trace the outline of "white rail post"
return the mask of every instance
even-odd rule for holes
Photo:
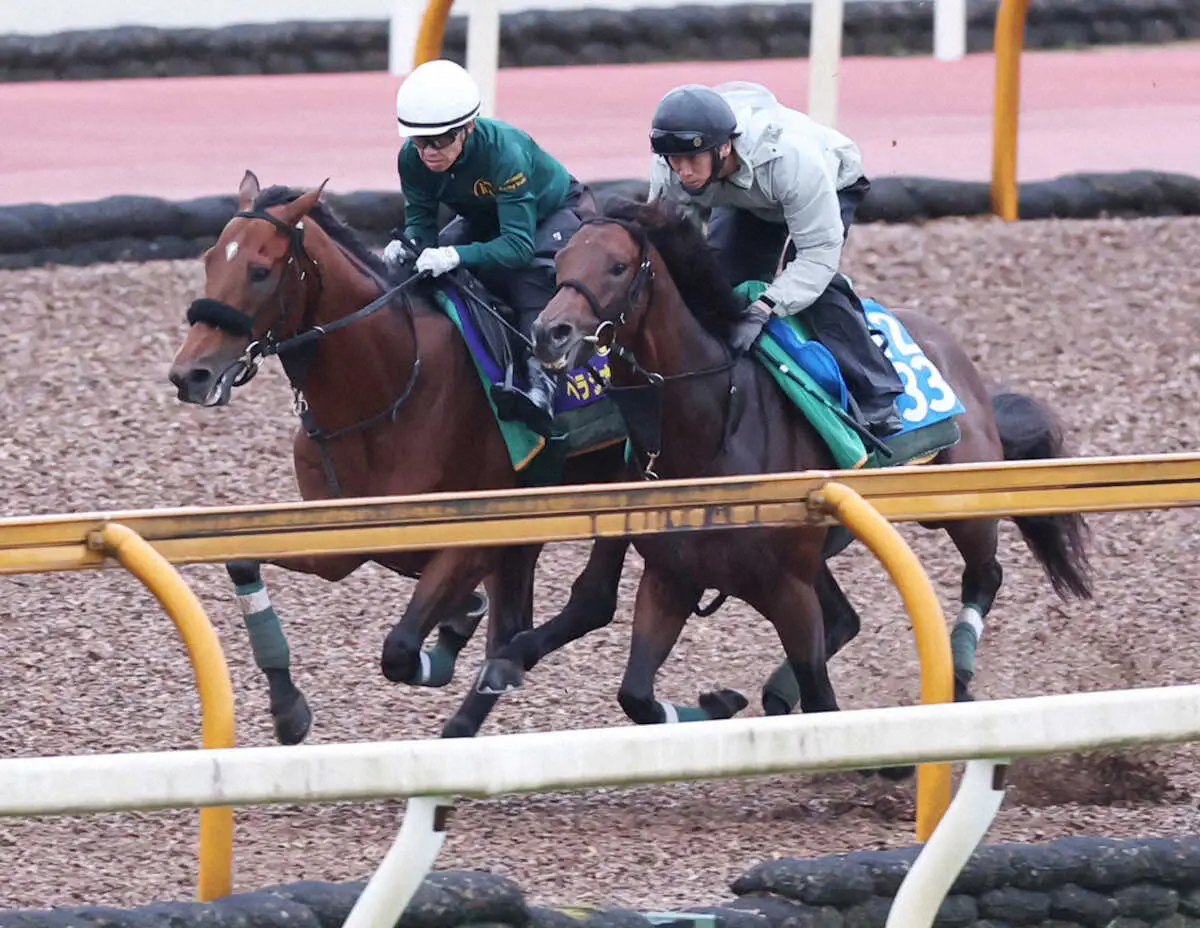
[[[966,0],[934,0],[934,54],[936,59],[946,61],[960,60],[966,54],[967,12]]]
[[[416,46],[425,4],[416,0],[393,0],[389,25],[388,70],[391,75],[406,75],[414,69]]]
[[[809,67],[809,92],[808,115],[816,121],[832,128],[836,126],[838,103],[838,85],[843,37],[843,0],[813,0],[810,34]]]
[[[413,797],[408,800],[403,821],[397,837],[359,897],[344,923],[343,928],[374,928],[395,925],[435,861],[445,839],[445,818],[450,809],[451,799],[436,797]]]
[[[969,760],[953,801],[898,890],[886,922],[886,928],[930,928],[949,889],[992,823],[1004,797],[1003,777],[1009,760]]]
[[[490,117],[495,115],[495,106],[500,37],[500,13],[498,0],[471,0],[468,16],[466,47],[466,68],[478,82],[481,92],[481,116]]]

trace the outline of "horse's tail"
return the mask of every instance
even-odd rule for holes
[[[1013,519],[1027,545],[1046,573],[1056,593],[1065,600],[1069,593],[1080,599],[1091,598],[1090,566],[1086,550],[1088,528],[1080,513],[1059,513],[1043,515],[1020,516]],[[1006,461],[1034,460],[1064,457],[1064,443],[1061,426],[1051,409],[1031,397],[1015,392],[1000,392],[992,395],[992,405]]]

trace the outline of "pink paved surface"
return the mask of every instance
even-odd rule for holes
[[[397,77],[376,73],[0,84],[0,203],[83,201],[121,193],[178,198],[233,193],[244,169],[253,168],[263,182],[313,186],[328,175],[331,192],[396,188],[395,154],[398,143],[392,109]],[[1025,181],[1079,171],[1166,170],[1200,174],[1200,44],[1068,52],[1029,52],[1023,58],[1019,177]],[[643,178],[647,175],[646,127],[655,102],[670,87],[689,81],[758,80],[772,88],[784,103],[803,108],[807,99],[807,60],[762,61],[502,70],[498,92],[498,114],[531,132],[584,180]],[[952,63],[920,58],[851,58],[842,63],[839,127],[861,144],[869,175],[909,174],[984,181],[990,177],[994,57],[980,53]]]

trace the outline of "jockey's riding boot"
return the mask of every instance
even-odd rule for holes
[[[526,365],[529,388],[523,391],[513,383],[511,376],[505,384],[495,384],[492,388],[492,397],[501,419],[523,421],[539,434],[550,437],[553,425],[553,406],[556,388],[555,382],[534,358],[529,358]]]
[[[869,431],[876,437],[881,439],[900,431],[903,427],[903,422],[899,414],[897,406],[894,400],[885,405],[873,410],[865,416]]]

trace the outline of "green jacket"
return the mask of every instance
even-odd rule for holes
[[[437,210],[441,202],[466,219],[476,235],[485,240],[457,247],[465,268],[522,268],[531,264],[535,255],[534,236],[537,224],[564,207],[572,178],[560,162],[540,148],[528,134],[498,119],[478,118],[458,160],[448,171],[440,173],[429,170],[422,162],[412,140],[405,141],[398,156],[398,168],[405,200],[405,234],[421,248],[436,246],[438,233]]]

